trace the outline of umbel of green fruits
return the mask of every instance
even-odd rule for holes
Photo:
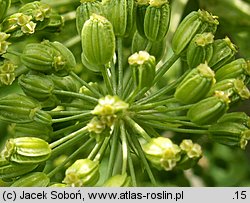
[[[22,187],[75,187],[96,186],[115,187],[144,186],[145,181],[149,186],[159,186],[163,184],[161,179],[164,172],[177,176],[183,171],[199,165],[204,156],[207,144],[215,142],[232,147],[246,148],[250,135],[250,117],[244,112],[231,112],[234,105],[240,105],[242,100],[248,100],[250,96],[248,88],[250,72],[250,62],[243,58],[236,58],[237,48],[229,38],[217,39],[215,34],[219,23],[219,18],[204,10],[192,11],[180,22],[171,40],[167,35],[171,21],[171,3],[167,0],[82,0],[76,5],[69,1],[62,5],[55,6],[38,1],[13,3],[7,0],[2,0],[0,6],[0,87],[5,93],[0,99],[0,120],[6,124],[5,137],[0,139],[3,144],[0,162],[0,180],[5,186]],[[182,61],[182,75],[173,78],[168,70],[173,70],[178,66],[172,66],[177,60]],[[173,50],[172,56],[167,56],[167,50]],[[66,26],[73,24],[75,31]],[[164,132],[171,132],[171,137]]]

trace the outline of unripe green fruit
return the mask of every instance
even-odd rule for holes
[[[157,138],[152,138],[147,144],[143,145],[143,150],[145,154],[147,159],[151,162],[153,166],[159,170],[163,169],[167,171],[172,170],[180,159],[181,158],[180,154],[181,150],[178,145],[174,144],[170,139],[163,137],[159,137]]]
[[[11,94],[1,98],[0,103],[0,116],[1,120],[14,123],[25,123],[32,122],[33,118],[32,111],[37,108],[40,108],[40,104],[35,100],[23,95],[17,94]]]
[[[26,45],[21,56],[21,61],[24,65],[32,70],[34,70],[44,72],[50,72],[52,68],[53,65],[52,65],[54,58],[54,52],[52,48],[45,45],[46,44],[40,43],[31,43],[27,45]]]
[[[230,112],[232,113],[227,113],[220,118],[217,122],[219,123],[222,122],[234,122],[246,125],[246,126],[250,127],[249,125],[250,123],[250,119],[248,115],[244,112]]]
[[[61,75],[66,75],[76,66],[76,62],[74,56],[71,52],[70,50],[60,43],[58,42],[54,42],[44,41],[41,43],[32,43],[25,46],[23,53],[21,56],[21,60],[24,65],[30,69],[50,74],[53,73]]]
[[[82,38],[81,36],[83,53],[86,58],[89,62],[89,63],[99,65],[103,65],[109,62],[112,58],[115,52],[115,38],[112,25],[107,19],[99,15],[93,14],[85,23],[82,30]]]
[[[11,0],[0,0],[0,11],[1,9],[0,18],[0,23],[5,16],[6,15],[9,8],[11,4]]]
[[[244,79],[245,77],[250,75],[250,62],[245,60],[246,59],[240,58],[239,58],[223,66],[216,71],[215,75],[216,81],[221,81],[226,79],[237,78],[241,79],[240,78]]]
[[[49,157],[51,153],[51,150],[48,143],[45,141],[41,139],[33,137],[22,137],[18,138],[10,139],[6,142],[4,150],[2,151],[2,155],[6,160],[19,164],[37,164],[46,161]]]
[[[199,64],[204,63],[210,61],[211,58],[213,54],[213,46],[212,46],[214,35],[211,33],[203,33],[201,34],[197,34],[190,43],[187,49],[187,61],[189,68],[193,68],[198,66]]]
[[[15,138],[22,137],[36,137],[44,140],[47,141],[51,140],[51,136],[53,131],[53,129],[51,126],[42,124],[37,122],[30,122],[32,123],[18,124],[13,124],[11,127],[11,133],[13,133],[13,137]]]
[[[199,125],[203,125],[215,123],[219,118],[225,114],[229,107],[229,103],[230,101],[228,97],[224,92],[218,91],[217,91],[214,96],[204,99],[195,104],[188,110],[187,117],[194,123]]]
[[[136,12],[136,27],[138,32],[142,37],[146,38],[144,30],[144,22],[145,18],[146,10],[149,5],[149,1],[145,0],[146,1],[137,1]]]
[[[145,15],[144,24],[144,32],[147,39],[154,42],[163,40],[168,30],[170,22],[170,15],[171,17],[170,10],[170,6],[167,0],[162,3],[158,4],[155,3],[157,2],[161,2],[163,1],[153,0],[155,1],[150,1],[150,5],[147,7]]]
[[[22,177],[16,181],[10,186],[12,187],[46,187],[50,183],[50,179],[49,178],[45,173],[41,172],[32,172],[34,173],[30,173]]]
[[[111,23],[112,24],[115,36],[123,37],[129,35],[132,29],[134,24],[135,6],[135,1],[133,0],[106,0],[102,2],[104,3],[103,4],[105,16]]]
[[[90,0],[92,1],[86,0],[88,1],[81,1],[81,5],[77,7],[76,14],[76,25],[78,33],[81,34],[81,31],[85,22],[88,20],[93,13],[102,15],[101,2],[96,0]]]
[[[66,170],[65,175],[63,182],[69,185],[70,186],[80,187],[83,186],[91,186],[95,185],[98,180],[100,175],[99,172],[99,162],[90,160],[91,159],[80,159],[76,161]]]
[[[230,146],[238,146],[242,148],[243,149],[245,149],[246,146],[248,141],[250,138],[250,131],[247,127],[242,124],[234,122],[230,122],[228,121],[226,122],[221,122],[214,124],[208,129],[210,134],[211,139],[222,144],[224,144]]]
[[[225,39],[219,39],[214,41],[213,44],[213,54],[212,58],[208,61],[209,66],[214,70],[218,70],[221,67],[234,59],[235,55],[237,52],[237,48],[231,41],[228,37],[223,38]]]
[[[197,68],[193,69],[183,80],[177,87],[174,95],[176,99],[185,104],[191,104],[201,100],[201,99],[205,97],[210,90],[212,86],[215,82],[214,76],[214,72],[206,65],[208,64],[200,64]]]
[[[213,16],[206,11],[202,10],[197,10],[199,11],[194,11],[187,15],[180,24],[174,34],[172,41],[172,47],[175,54],[179,55],[187,46],[196,34],[202,33],[205,32],[210,32],[215,33],[216,30],[219,23],[216,16]]]
[[[0,158],[0,178],[15,178],[19,176],[23,175],[30,172],[35,169],[38,165],[36,164],[18,164],[10,162],[2,158]]]
[[[20,85],[24,92],[27,96],[30,96],[38,100],[39,101],[43,101],[47,99],[52,96],[52,92],[54,88],[54,84],[53,83],[49,78],[44,75],[21,75],[18,80],[19,85]]]

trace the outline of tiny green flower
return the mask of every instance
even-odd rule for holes
[[[188,157],[192,159],[193,158],[199,158],[202,154],[201,146],[196,143],[193,143],[192,140],[185,139],[181,142],[180,146],[181,150],[185,151],[186,152]]]
[[[168,0],[149,0],[149,4],[152,6],[156,7],[160,7],[165,4],[169,2]]]
[[[128,58],[128,63],[129,63],[133,73],[133,77],[135,84],[139,87],[137,88],[141,89],[145,87],[149,88],[152,84],[154,79],[156,70],[155,57],[150,55],[149,54],[148,52],[144,51],[139,51],[139,53],[135,53]]]
[[[92,186],[96,184],[98,180],[100,175],[99,170],[99,162],[90,160],[91,159],[80,159],[76,161],[66,170],[65,175],[65,177],[63,181],[63,183],[65,183],[70,186],[77,187],[88,186]]]
[[[6,41],[10,36],[10,34],[6,34],[5,32],[0,32],[0,55],[4,54],[4,52],[5,54],[7,50],[9,45],[11,44],[10,42]]]
[[[181,150],[178,145],[174,144],[173,143],[170,139],[162,137],[157,137],[159,138],[152,138],[151,141],[144,145],[143,146],[143,151],[145,152],[147,159],[151,162],[153,166],[160,170],[164,169],[164,170],[168,171],[173,169],[181,158],[180,155]]]
[[[183,170],[185,170],[191,168],[197,164],[197,163],[201,157],[202,156],[202,152],[201,147],[199,144],[191,142],[193,141],[188,139],[187,139],[183,139],[180,145],[181,150],[182,150],[181,154],[181,158],[179,162],[177,164],[177,168]]]
[[[118,96],[112,96],[108,95],[104,97],[99,99],[98,104],[94,109],[92,112],[92,114],[101,116],[105,116],[112,115],[125,111],[129,106],[126,102],[122,101]]]
[[[137,4],[140,5],[149,5],[150,0],[137,0]]]
[[[102,133],[105,129],[106,128],[106,124],[102,122],[99,118],[95,116],[87,125],[88,129],[89,132],[93,132],[97,134],[98,134]]]
[[[32,16],[27,15],[23,14],[21,14],[21,15],[17,17],[17,24],[20,26],[24,26],[32,20]]]
[[[0,42],[4,41],[10,37],[10,34],[6,34],[5,32],[0,32]]]
[[[26,25],[21,26],[21,31],[26,34],[33,34],[35,31],[36,25],[37,24],[32,21],[29,22],[25,24]]]
[[[5,85],[10,85],[14,82],[15,78],[15,69],[18,67],[9,61],[4,61],[4,63],[1,67],[0,65],[0,85],[1,83]]]

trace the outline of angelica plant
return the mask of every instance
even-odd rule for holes
[[[204,10],[193,11],[184,18],[177,28],[169,45],[166,38],[171,20],[171,6],[169,0],[84,0],[65,3],[70,7],[62,5],[67,13],[61,13],[60,5],[42,1],[17,1],[2,0],[0,5],[2,12],[0,16],[0,83],[3,90],[9,86],[18,86],[17,90],[0,98],[0,120],[8,124],[7,139],[2,150],[0,164],[0,177],[6,186],[46,186],[69,187],[98,186],[144,186],[139,176],[144,170],[152,186],[159,186],[159,172],[183,171],[195,167],[203,155],[203,146],[197,137],[209,139],[209,143],[216,142],[233,147],[245,148],[250,137],[250,117],[244,112],[230,112],[233,105],[249,98],[250,93],[247,87],[250,73],[250,62],[243,58],[236,58],[237,48],[228,37],[216,39],[215,35],[219,22],[219,18]],[[169,71],[178,60],[183,62],[185,68],[180,76],[169,82]],[[59,33],[67,29],[67,21],[75,21],[76,37],[69,32],[67,42],[60,40]],[[82,77],[77,69],[81,64],[90,76],[98,75],[87,80]],[[80,49],[80,53],[75,53],[72,49],[72,44]],[[173,49],[172,56],[167,57],[166,49]],[[172,132],[171,136],[165,135],[166,131]]]

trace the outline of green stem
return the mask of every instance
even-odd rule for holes
[[[103,95],[101,94],[94,88],[85,81],[72,71],[71,70],[70,75],[74,78],[79,82],[80,82],[80,84],[84,86],[90,90],[94,95],[98,97],[102,97]]]
[[[96,106],[94,105],[83,104],[75,103],[60,103],[60,106],[67,107],[71,107],[81,109],[88,110],[86,109],[92,110],[94,110],[92,109]]]
[[[64,43],[65,46],[69,48],[72,47],[77,44],[81,42],[81,39],[79,35],[77,35],[71,38],[65,42]]]
[[[173,54],[169,60],[168,60],[157,70],[155,78],[153,82],[153,84],[157,83],[161,78],[169,69],[177,60],[180,57],[177,55]]]
[[[198,128],[207,129],[211,126],[209,125],[200,126],[191,122],[185,121],[176,120],[172,120],[171,123],[175,123],[184,125],[185,126],[194,127]]]
[[[168,93],[173,91],[176,87],[183,79],[188,73],[190,71],[185,72],[180,78],[179,78],[175,81],[166,86],[152,94],[139,100],[136,102],[134,103],[137,105],[146,103],[150,102],[154,100],[156,100],[160,97],[167,94]]]
[[[120,126],[121,134],[120,134],[122,145],[122,174],[125,174],[127,169],[128,155],[128,148],[126,136],[126,132],[125,128],[124,121],[121,120],[120,122]]]
[[[90,153],[87,158],[91,160],[93,160],[96,154],[97,154],[101,147],[103,143],[103,141],[101,142],[97,142],[94,147]]]
[[[88,132],[88,127],[86,126],[82,128],[62,138],[54,142],[53,142],[49,145],[51,149],[52,149],[60,145],[73,138],[79,135],[82,135]]]
[[[117,43],[118,59],[118,88],[117,92],[118,96],[120,96],[121,97],[123,93],[123,65],[123,39],[120,37],[117,38]]]
[[[89,134],[88,133],[84,134],[80,133],[81,134],[77,134],[77,135],[66,142],[65,142],[52,150],[51,158],[52,157],[56,157],[63,152],[68,149],[72,147],[77,144],[79,144],[79,142],[84,143],[87,141],[83,139],[86,137],[88,137]]]
[[[156,182],[156,181],[153,174],[151,169],[147,161],[144,153],[140,143],[139,142],[137,137],[135,136],[131,136],[132,138],[132,140],[136,148],[139,155],[140,159],[144,165],[145,168],[148,174],[150,180],[153,185],[157,185]]]
[[[113,91],[110,77],[108,75],[108,71],[107,73],[108,70],[105,66],[102,70],[102,74],[106,87],[108,91],[108,94],[113,95],[114,94]]]
[[[68,21],[77,19],[76,18],[76,11],[70,11],[70,12],[63,14],[62,15],[63,18],[65,22]]]
[[[142,98],[149,89],[148,87],[145,87],[143,88],[139,91],[137,97],[136,95],[135,99],[139,99]]]
[[[30,70],[28,68],[22,65],[23,66],[19,66],[16,70],[15,68],[15,76],[16,78],[21,75],[26,73]]]
[[[110,137],[106,137],[104,140],[104,142],[103,142],[101,147],[97,154],[96,155],[94,159],[94,161],[101,161],[104,155],[110,140]]]
[[[135,171],[134,169],[133,162],[130,150],[128,150],[128,165],[129,169],[132,182],[132,186],[135,187],[137,186]],[[129,136],[128,134],[127,136]]]
[[[122,99],[126,100],[125,99],[129,96],[129,94],[131,91],[133,87],[133,81],[132,77],[130,77],[127,82],[128,83],[124,83],[126,84],[123,95],[122,94]]]
[[[52,92],[57,95],[61,95],[69,97],[77,98],[87,101],[91,103],[96,104],[98,103],[98,99],[97,99],[93,97],[89,96],[79,93],[72,92],[61,90],[53,90]]]
[[[149,121],[144,121],[143,119],[143,123],[144,123],[153,127],[156,128],[164,130],[167,130],[177,132],[183,133],[198,134],[207,134],[208,132],[207,130],[191,129],[187,129],[177,128],[169,126],[166,126],[168,125],[161,122]]]
[[[153,44],[151,40],[150,42],[148,39],[147,47],[146,45],[145,51],[149,52],[152,47]]]
[[[132,103],[140,90],[138,86],[136,89],[135,88],[133,92],[131,92],[131,93],[125,100],[125,102],[130,103]]]
[[[20,57],[22,54],[22,53],[12,50],[8,49],[7,53],[5,54],[10,54],[14,56]]]
[[[52,119],[52,123],[56,123],[70,121],[78,119],[85,118],[87,119],[92,116],[91,112],[90,111],[88,112],[72,116],[61,118],[56,119]]]
[[[145,125],[137,119],[136,118],[136,122],[149,134],[151,134],[149,135],[153,137],[157,137],[161,136],[153,127],[146,125]]]
[[[80,114],[84,113],[88,113],[90,111],[45,111],[52,116],[66,116]]]
[[[70,131],[72,132],[73,131],[78,130],[86,125],[86,122],[83,122],[79,123],[75,125],[71,125],[67,127],[61,129],[53,132],[51,136],[53,139],[58,137],[58,135],[66,133]]]
[[[163,112],[167,112],[178,111],[187,110],[193,106],[193,104],[189,104],[191,105],[180,106],[178,107],[168,108],[165,106],[159,106],[154,109],[150,110],[142,110],[137,113],[142,114],[150,114]]]
[[[74,152],[58,166],[48,173],[47,175],[50,179],[52,177],[62,169],[63,169],[68,162],[74,159],[90,144],[91,144],[91,143],[94,139],[95,138],[90,138],[89,140],[82,145]]]
[[[106,179],[110,178],[112,175],[115,163],[115,159],[117,154],[118,146],[118,140],[119,134],[118,136],[119,130],[119,128],[117,124],[116,124],[114,128],[114,131],[112,137],[111,149],[108,163],[107,171],[107,175]]]
[[[151,109],[157,107],[161,105],[164,105],[168,103],[176,102],[176,99],[172,97],[168,98],[170,99],[165,99],[165,100],[152,103],[141,105],[137,105],[131,106],[131,108],[129,109],[134,110],[140,110]]]
[[[149,141],[151,140],[151,137],[146,133],[144,129],[139,126],[134,120],[127,116],[126,115],[125,120],[129,126],[133,129],[146,140]]]
[[[166,121],[170,121],[170,122],[178,120],[178,121],[183,120],[190,120],[185,116],[168,116],[164,114],[160,114],[144,115],[136,114],[135,117],[139,119],[143,119],[147,120],[147,119],[151,120]]]
[[[117,80],[116,74],[115,65],[112,61],[111,68],[111,76],[112,84],[114,92],[117,92],[117,83],[116,78]]]

